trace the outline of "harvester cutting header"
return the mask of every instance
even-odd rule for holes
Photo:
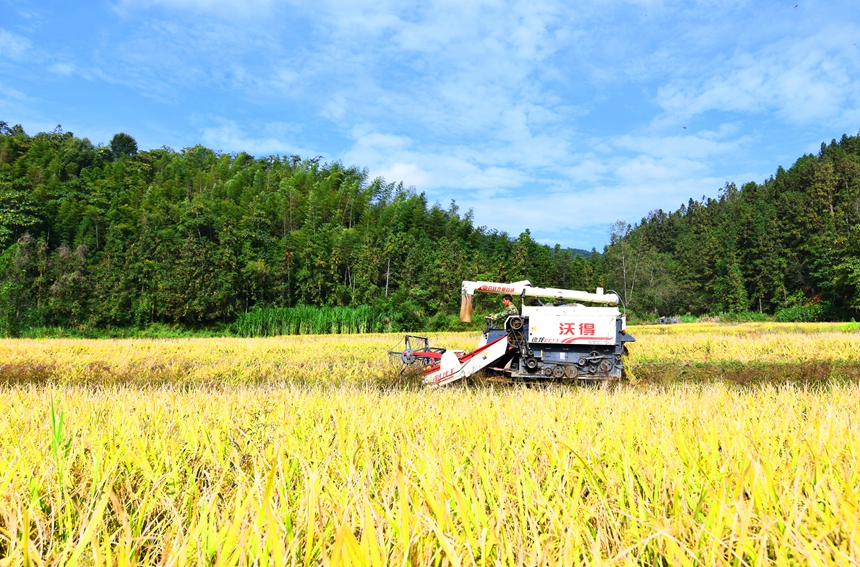
[[[542,380],[570,381],[587,380],[618,380],[624,372],[625,343],[636,340],[626,332],[626,316],[616,307],[619,302],[617,294],[597,288],[596,293],[573,290],[532,287],[529,281],[506,283],[475,281],[463,281],[460,320],[472,321],[474,293],[481,292],[518,296],[522,303],[522,310],[501,320],[489,321],[481,336],[477,349],[469,353],[430,346],[428,338],[409,335],[405,336],[405,350],[389,352],[408,366],[421,365],[426,385],[436,387],[449,384],[481,372],[513,380],[531,381]],[[604,305],[599,307],[583,305],[579,302]]]

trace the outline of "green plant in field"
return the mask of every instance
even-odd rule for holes
[[[66,439],[63,432],[64,414],[63,410],[57,413],[55,407],[54,400],[51,398],[51,411],[50,415],[51,421],[51,444],[54,457],[58,464],[63,462],[68,456],[71,444],[71,439]],[[62,466],[58,469],[62,472]]]
[[[54,457],[54,465],[56,469],[57,486],[61,495],[65,497],[68,493],[69,488],[66,481],[66,473],[71,445],[71,438],[66,438],[64,431],[64,411],[57,412],[53,398],[51,398],[50,427],[50,436],[52,452]],[[61,504],[58,510],[60,527],[59,534],[63,540],[68,538],[74,527],[74,519],[70,507]],[[34,496],[32,483],[30,489],[31,501]],[[41,508],[41,500],[39,503]]]

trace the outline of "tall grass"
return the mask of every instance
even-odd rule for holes
[[[350,307],[319,307],[302,305],[289,308],[255,308],[239,316],[233,326],[234,331],[238,336],[249,337],[264,337],[284,335],[315,334],[346,334],[376,332],[384,332],[390,330],[390,316],[368,306]]]

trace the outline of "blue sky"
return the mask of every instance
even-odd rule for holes
[[[462,210],[474,208],[475,223],[517,234],[527,227],[543,243],[601,250],[613,221],[636,222],[653,209],[674,210],[691,197],[716,196],[725,182],[761,181],[827,141],[860,129],[860,1],[632,1],[526,2],[441,0],[413,3],[378,0],[287,2],[272,0],[97,0],[90,2],[0,1],[0,119],[33,133],[62,127],[104,145],[120,130],[135,136],[141,149],[203,145],[225,152],[296,154],[367,168],[371,175],[411,185],[446,206],[454,198]]]

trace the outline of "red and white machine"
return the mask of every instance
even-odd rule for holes
[[[481,371],[515,380],[616,380],[622,377],[624,370],[625,343],[636,340],[627,333],[625,315],[616,307],[619,302],[617,294],[598,288],[595,293],[573,290],[532,287],[528,281],[509,283],[463,281],[460,320],[471,321],[473,296],[477,292],[508,294],[522,303],[519,316],[510,316],[504,322],[489,323],[482,333],[477,350],[468,353],[430,346],[427,338],[407,335],[405,351],[391,351],[407,365],[421,364],[423,368],[425,383],[432,387],[446,385],[471,376]],[[581,303],[600,304],[604,306],[586,306]]]

